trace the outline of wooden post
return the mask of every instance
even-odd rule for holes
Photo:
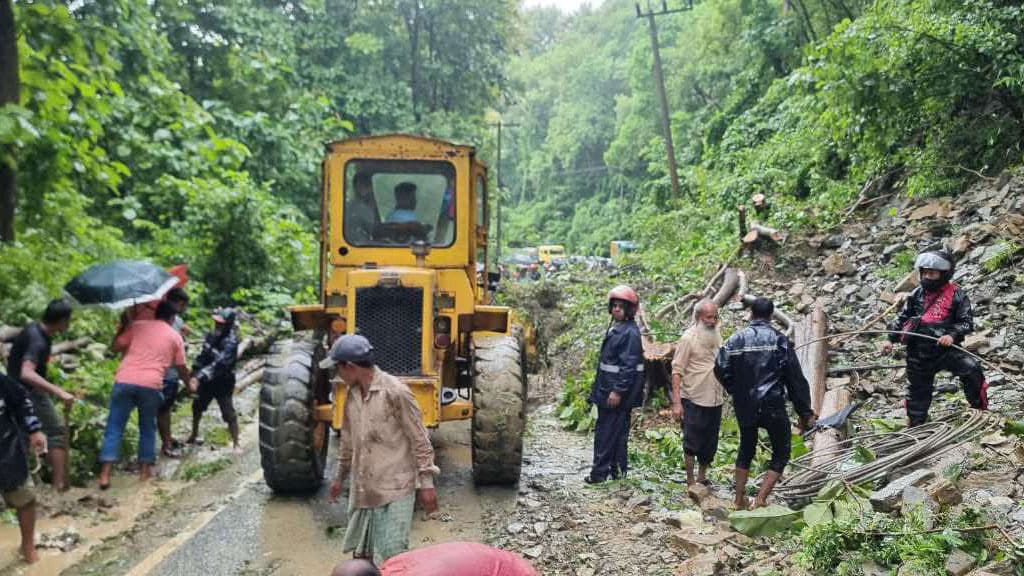
[[[809,345],[801,347],[796,351],[802,371],[810,386],[812,409],[821,416],[826,388],[828,360],[828,342],[824,339],[828,330],[828,320],[821,302],[817,300],[811,313],[795,325],[794,345],[798,346],[816,339],[817,341]]]

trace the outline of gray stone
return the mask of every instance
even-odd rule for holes
[[[676,576],[715,576],[721,564],[719,560],[718,555],[713,552],[708,552],[692,557],[683,562],[676,571]]]
[[[718,548],[731,538],[732,534],[727,532],[713,532],[708,534],[704,534],[690,530],[682,530],[673,534],[673,538],[674,542],[686,551],[689,556],[695,556],[709,550],[713,550]]]
[[[543,545],[538,545],[533,547],[525,549],[522,552],[525,557],[529,559],[534,560],[540,557],[543,553]]]
[[[849,275],[856,272],[856,268],[853,263],[848,261],[845,257],[837,253],[833,253],[822,261],[822,265],[824,270],[827,275]]]
[[[972,570],[975,564],[975,558],[971,555],[960,549],[953,549],[946,562],[945,569],[947,576],[963,576]]]
[[[847,240],[847,238],[841,234],[833,234],[826,237],[822,244],[822,246],[826,248],[835,249],[840,247],[844,245]]]
[[[514,535],[518,534],[524,531],[526,527],[523,523],[515,523],[509,524],[506,528],[507,532]]]
[[[897,243],[891,244],[886,246],[883,250],[883,256],[887,258],[896,252],[904,248],[904,243]]]
[[[534,531],[537,536],[543,536],[547,532],[548,528],[548,524],[545,522],[536,522],[534,525]]]
[[[627,508],[631,509],[635,508],[639,506],[650,506],[652,500],[650,494],[637,494],[630,498],[627,503]]]
[[[821,291],[827,294],[831,294],[835,292],[838,286],[838,283],[833,281],[834,282],[829,282],[825,284],[821,287]]]
[[[630,534],[637,538],[642,537],[647,535],[653,532],[653,530],[650,526],[645,523],[640,522],[634,525],[630,530]]]
[[[1008,516],[1013,509],[1016,508],[1016,504],[1014,500],[1005,496],[992,496],[988,501],[987,508],[989,512],[1002,516]]]
[[[961,491],[956,484],[945,478],[940,478],[929,485],[927,489],[930,496],[941,505],[947,506],[959,504],[963,500]]]
[[[869,499],[874,509],[880,512],[889,512],[893,510],[899,502],[903,494],[904,487],[913,486],[919,486],[926,482],[935,476],[935,471],[928,469],[920,469],[895,480],[879,490],[872,493]]]

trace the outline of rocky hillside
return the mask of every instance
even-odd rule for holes
[[[912,266],[915,255],[924,249],[944,247],[959,259],[954,279],[967,290],[974,308],[976,330],[964,346],[997,367],[987,366],[992,408],[1017,418],[1024,412],[1024,226],[1024,179],[1006,178],[980,184],[958,198],[910,199],[896,196],[888,204],[860,211],[860,218],[825,235],[790,239],[788,244],[775,248],[771,256],[778,259],[776,274],[751,274],[752,291],[773,296],[779,305],[797,315],[808,310],[815,300],[820,298],[830,319],[830,333],[867,329],[884,330],[899,309],[898,298],[916,286],[917,278]],[[854,391],[875,410],[889,409],[893,418],[901,411],[905,378],[903,369],[861,371],[859,390]],[[884,335],[861,335],[848,340],[830,350],[830,367],[872,364],[900,364],[903,359],[884,357],[877,350]],[[956,384],[948,374],[938,377],[939,388],[953,389]],[[865,324],[881,315],[881,319],[866,328]]]

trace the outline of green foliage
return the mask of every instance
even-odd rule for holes
[[[733,529],[747,536],[756,537],[774,536],[789,531],[800,519],[800,512],[792,510],[784,506],[775,504],[751,510],[738,510],[729,514],[729,523]]]
[[[1022,249],[1021,245],[1015,242],[1009,241],[1004,241],[997,244],[998,252],[988,258],[984,262],[984,267],[987,272],[993,272],[1010,264],[1014,258]]]
[[[797,562],[814,573],[828,573],[834,570],[848,570],[855,564],[869,559],[884,567],[910,566],[924,573],[939,573],[943,571],[946,558],[953,548],[961,549],[981,559],[988,555],[984,545],[987,532],[979,530],[961,531],[957,529],[982,526],[986,522],[983,515],[978,509],[966,508],[961,511],[939,514],[933,520],[936,529],[928,530],[923,510],[911,510],[898,517],[864,511],[836,517],[832,520],[809,524],[801,533],[802,548],[796,557]]]
[[[901,250],[892,256],[888,265],[877,271],[877,275],[881,277],[894,282],[902,278],[909,272],[913,271],[913,266],[916,255],[912,250]]]
[[[209,477],[231,466],[232,462],[230,458],[225,457],[221,457],[216,459],[204,462],[186,462],[179,473],[180,478],[184,481],[189,482],[198,481]]]

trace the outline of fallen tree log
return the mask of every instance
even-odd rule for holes
[[[235,388],[235,395],[243,391],[251,385],[261,380],[265,372],[265,368],[260,368],[237,381]]]
[[[731,298],[739,285],[739,278],[738,271],[733,268],[727,268],[724,273],[722,285],[712,298],[712,301],[719,307],[724,306]]]
[[[14,327],[5,325],[0,327],[0,342],[8,342],[12,340],[18,336],[24,328],[18,327]]]
[[[814,435],[812,465],[821,467],[834,458],[836,448],[845,435],[845,425],[842,429],[826,428],[817,431]],[[850,401],[850,391],[843,387],[825,391],[819,415],[824,417],[834,414],[846,408]],[[853,373],[852,386],[857,387],[857,375]]]
[[[748,290],[748,282],[745,273],[741,270],[737,270],[738,282],[738,286],[735,294],[736,300],[742,302],[743,298],[746,294]]]
[[[869,364],[865,365],[841,366],[828,369],[828,376],[836,376],[851,373],[857,373],[863,371],[867,371],[905,368],[906,364]]]
[[[51,355],[57,356],[55,355],[65,354],[87,346],[94,341],[88,337],[83,337],[69,341],[63,341],[53,345],[51,351]]]
[[[777,229],[762,225],[756,222],[751,222],[749,226],[749,231],[743,236],[742,241],[744,245],[751,245],[760,240],[771,240],[772,242],[779,243],[785,240],[785,234]]]

